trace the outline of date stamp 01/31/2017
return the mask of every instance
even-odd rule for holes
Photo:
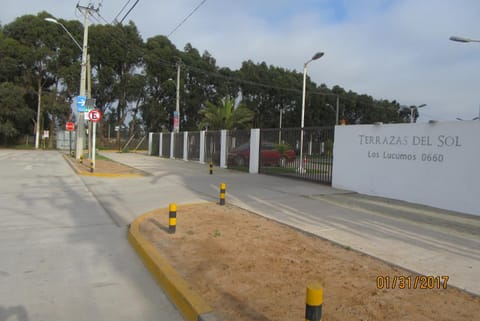
[[[447,289],[447,284],[450,276],[435,276],[417,275],[413,275],[404,276],[400,275],[386,276],[378,275],[376,281],[376,285],[377,289]]]

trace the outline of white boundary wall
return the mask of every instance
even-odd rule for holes
[[[336,126],[335,131],[333,178],[332,187],[350,190],[361,193],[406,201],[480,216],[480,121],[459,121],[457,122],[441,122],[430,124],[403,124]]]

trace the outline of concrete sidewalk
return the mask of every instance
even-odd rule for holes
[[[219,183],[227,182],[227,201],[265,216],[357,250],[423,275],[449,276],[449,284],[480,296],[480,284],[477,279],[480,274],[480,218],[402,202],[364,196],[334,189],[327,186],[291,179],[262,175],[254,175],[216,168],[213,175],[208,175],[208,165],[136,154],[105,153],[105,156],[152,174],[143,178],[121,179],[103,179],[92,177],[82,177],[83,181],[118,225],[126,225],[139,215],[157,208],[167,207],[170,202],[185,203],[218,200]]]
[[[125,227],[119,228],[66,162],[61,154],[55,151],[22,151],[1,149],[0,157],[0,321],[57,320],[106,320],[179,321],[183,319],[140,261],[128,242]]]

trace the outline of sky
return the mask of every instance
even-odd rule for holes
[[[217,61],[217,66],[238,69],[243,61],[250,60],[301,72],[304,64],[317,52],[324,52],[324,56],[308,65],[308,76],[318,84],[325,84],[330,88],[337,85],[360,94],[370,95],[376,99],[395,100],[403,105],[427,105],[419,110],[420,116],[418,122],[426,122],[430,120],[452,121],[458,118],[469,120],[480,115],[480,43],[461,43],[450,41],[448,37],[455,35],[480,40],[480,1],[476,0],[206,0],[190,18],[168,38],[181,50],[188,42],[201,52],[208,50]],[[23,14],[35,14],[45,10],[57,18],[83,21],[75,5],[101,4],[99,13],[103,18],[91,23],[104,23],[122,19],[135,0],[1,0],[0,23],[4,26]],[[125,19],[134,21],[144,40],[153,36],[170,34],[180,22],[200,4],[202,0],[141,0]],[[128,3],[125,11],[120,11]]]

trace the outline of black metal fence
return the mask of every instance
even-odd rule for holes
[[[180,133],[174,133],[174,158],[177,159],[183,159],[184,139],[184,133],[182,132],[178,132]]]
[[[314,127],[312,128],[304,128],[302,134],[302,130],[298,128],[286,129],[261,129],[260,140],[260,149],[259,172],[261,173],[293,177],[327,184],[331,184],[332,178],[334,127]],[[303,144],[301,144],[302,138],[303,133]]]
[[[152,136],[152,155],[156,155],[155,156],[159,155],[159,140],[160,134],[158,133],[153,133]]]
[[[220,162],[221,140],[221,131],[207,131],[205,135],[205,161],[208,162],[213,161],[213,165],[220,166]]]
[[[199,161],[200,159],[200,132],[188,132],[188,140],[187,138],[188,144],[188,160],[195,161]]]
[[[162,149],[161,156],[167,158],[171,157],[170,156],[171,137],[171,133],[163,133],[162,138]]]
[[[298,128],[274,129],[260,129],[259,173],[292,177],[331,185],[332,179],[333,155],[334,127],[311,127],[302,129]],[[187,132],[187,146],[184,145],[184,133],[163,133],[161,148],[159,142],[159,133],[152,134],[152,155],[159,155],[166,158],[170,158],[171,146],[171,135],[174,135],[173,156],[178,159],[184,159],[184,146],[188,150],[188,160],[199,161],[201,148],[204,148],[204,162],[212,161],[216,166],[220,166],[221,152],[221,131],[206,131],[204,146],[200,145],[201,132]],[[248,171],[250,160],[250,130],[232,130],[227,132],[226,141],[226,164],[229,168]]]
[[[249,168],[250,148],[250,142],[251,130],[232,130],[228,131],[227,138],[227,164],[228,168],[242,170],[247,172]]]

